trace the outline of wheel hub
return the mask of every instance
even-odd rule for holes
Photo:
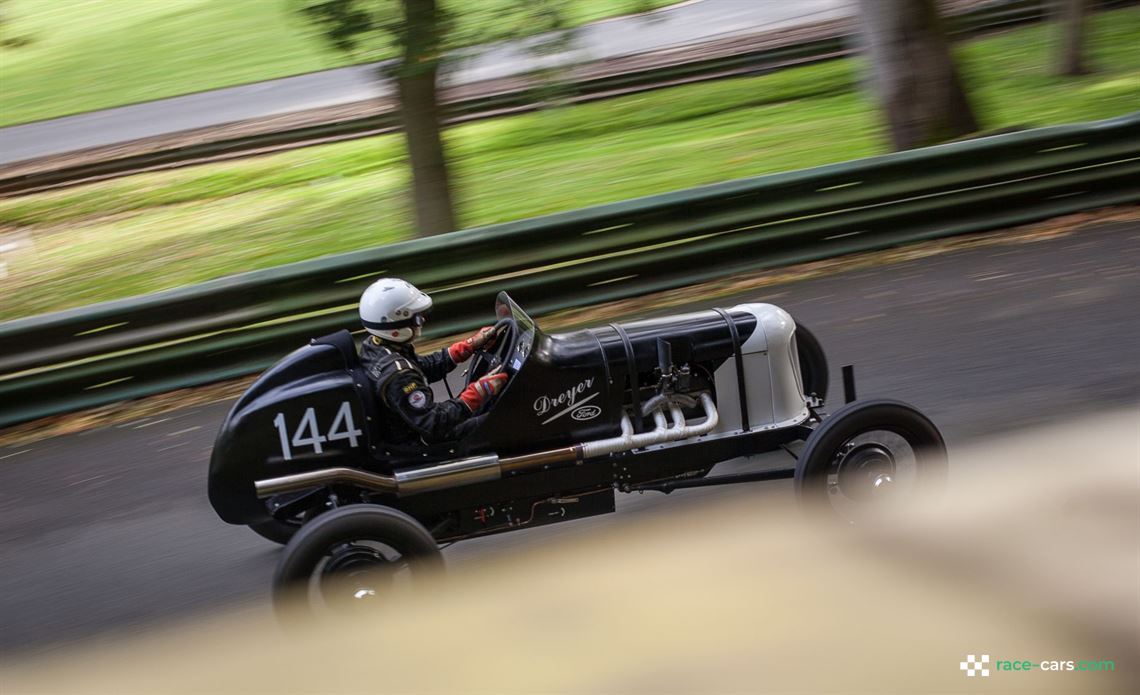
[[[391,572],[395,567],[383,554],[371,547],[353,544],[345,544],[335,550],[322,571],[321,576],[321,590],[327,601],[340,603],[375,599],[381,591],[391,583]]]
[[[838,462],[837,481],[839,491],[848,498],[860,501],[866,501],[889,494],[894,484],[895,461],[890,451],[878,444],[869,443],[849,448],[841,454]]]

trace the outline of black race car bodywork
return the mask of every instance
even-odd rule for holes
[[[701,439],[706,443],[740,428],[745,417],[754,431],[770,433],[761,439],[776,444],[798,438],[811,416],[794,347],[794,323],[783,311],[769,305],[747,305],[728,311],[709,311],[554,335],[545,334],[505,293],[497,300],[497,313],[511,326],[501,355],[511,379],[474,434],[465,440],[399,451],[376,439],[371,425],[380,415],[348,332],[323,338],[288,355],[261,377],[235,404],[217,439],[210,468],[210,499],[221,518],[231,523],[254,524],[265,520],[269,512],[254,483],[337,466],[386,475],[494,453],[500,458],[562,448],[621,436],[623,414],[638,434],[654,429],[652,414],[643,414],[646,405],[661,394],[683,397],[680,407],[690,416],[700,416],[699,394],[707,393],[718,406],[717,428]],[[488,502],[510,501],[515,494],[564,496],[575,488],[627,486],[664,476],[702,476],[717,460],[694,465],[687,455],[680,469],[659,462],[649,469],[613,473],[608,466],[584,467],[580,461],[561,475],[519,478],[495,478],[495,485],[462,485],[444,495],[421,492],[414,498],[390,500],[395,507],[410,509],[429,523],[440,523],[438,515],[485,507]],[[738,455],[762,448],[754,442],[735,442],[722,436],[723,443],[710,448]],[[739,354],[744,372],[743,399],[735,359]],[[818,358],[815,371],[827,368]],[[553,462],[538,469],[554,470]]]
[[[945,465],[944,443],[934,425],[911,407],[892,401],[853,402],[829,418],[822,410],[829,373],[819,344],[783,310],[768,304],[749,304],[558,334],[545,334],[504,292],[495,303],[500,335],[493,352],[476,355],[469,369],[468,382],[501,365],[511,377],[502,393],[490,405],[480,426],[467,439],[400,449],[378,439],[373,426],[381,415],[348,331],[318,339],[288,355],[259,378],[235,404],[219,433],[210,465],[209,497],[223,521],[246,525],[279,542],[346,548],[355,547],[339,535],[360,535],[344,514],[383,508],[379,525],[396,524],[403,540],[416,536],[422,546],[614,511],[614,491],[670,491],[677,488],[795,477],[801,500],[829,501],[836,496],[862,503],[888,491],[939,481]],[[709,475],[716,463],[779,449],[789,451],[788,467],[727,476]],[[295,548],[291,556],[305,555],[305,573],[317,554]]]

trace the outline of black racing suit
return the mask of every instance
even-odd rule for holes
[[[456,367],[446,348],[426,356],[417,356],[412,345],[390,343],[370,335],[361,345],[360,356],[363,365],[373,383],[374,392],[381,409],[378,433],[383,440],[393,445],[417,444],[421,441],[428,444],[461,438],[478,426],[479,418],[474,418],[466,405],[457,399],[435,402],[429,383],[442,379]]]

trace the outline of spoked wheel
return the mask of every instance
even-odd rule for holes
[[[442,568],[443,562],[435,541],[428,530],[411,517],[397,510],[373,504],[358,504],[344,507],[320,516],[304,526],[286,546],[274,579],[273,594],[275,608],[280,618],[288,623],[341,614],[355,613],[381,606],[385,599],[401,589],[409,588],[415,577]]]
[[[944,485],[947,471],[946,447],[941,434],[933,423],[918,410],[902,402],[887,400],[852,402],[825,419],[809,438],[796,466],[795,485],[798,498],[808,508],[825,510],[846,523],[855,523],[875,508],[907,500],[917,494],[936,492]]]

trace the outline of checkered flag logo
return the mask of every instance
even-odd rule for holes
[[[965,661],[960,662],[960,670],[965,671],[968,677],[974,677],[980,674],[981,677],[988,677],[990,673],[988,666],[990,659],[989,655],[983,653],[980,657],[970,654]]]

